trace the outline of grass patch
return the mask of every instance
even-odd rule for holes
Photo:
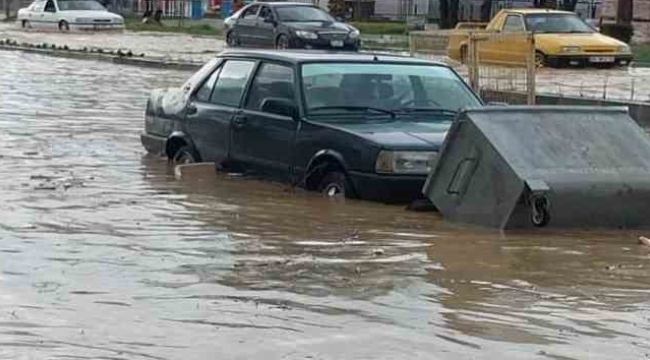
[[[352,22],[351,25],[357,28],[362,34],[373,35],[403,35],[408,34],[408,26],[406,23],[396,22]]]
[[[636,65],[642,67],[650,67],[650,43],[643,44],[636,44],[631,46],[635,59]]]
[[[197,25],[190,24],[179,26],[177,20],[172,21],[168,20],[165,20],[162,25],[154,22],[152,23],[142,23],[141,19],[135,18],[127,18],[125,21],[125,29],[136,32],[142,32],[146,31],[153,32],[180,33],[193,35],[214,36],[220,37],[222,33],[221,29],[216,28],[207,24],[195,24]]]

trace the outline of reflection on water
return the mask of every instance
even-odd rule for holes
[[[353,359],[470,358],[474,357],[582,359],[643,358],[650,352],[649,249],[636,245],[636,233],[604,232],[549,232],[503,234],[446,223],[437,214],[407,212],[401,207],[354,201],[334,202],[285,185],[210,173],[193,179],[175,180],[165,161],[147,156],[139,143],[143,107],[149,88],[180,84],[189,74],[0,52],[0,196],[0,358],[207,359],[223,354],[220,358]]]

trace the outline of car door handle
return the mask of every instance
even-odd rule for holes
[[[243,115],[238,115],[233,118],[233,127],[237,129],[240,129],[244,127],[246,123],[247,119],[247,117]]]
[[[197,113],[198,111],[198,109],[194,103],[190,103],[187,107],[186,112],[187,115],[193,115]]]

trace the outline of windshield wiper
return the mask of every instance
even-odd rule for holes
[[[393,119],[396,116],[395,112],[390,110],[381,108],[365,106],[352,106],[342,105],[340,106],[322,106],[308,109],[311,111],[326,110],[350,110],[369,111],[373,111],[382,113],[390,115]]]
[[[404,108],[391,109],[393,112],[398,113],[398,112],[403,113],[429,112],[431,112],[440,113],[446,115],[455,116],[459,113],[456,111],[446,109],[429,107],[406,107]]]

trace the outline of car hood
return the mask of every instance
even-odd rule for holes
[[[380,122],[374,121],[361,123],[357,122],[335,123],[320,124],[328,127],[346,132],[372,142],[384,148],[394,150],[438,150],[441,146],[452,123],[451,121],[430,121],[426,122],[414,120],[397,120],[388,122]]]
[[[585,49],[594,48],[610,48],[615,49],[626,44],[618,40],[599,33],[584,33],[580,34],[535,34],[535,43],[542,48],[549,47],[554,49],[565,46],[578,46]]]
[[[304,30],[318,32],[326,31],[339,32],[346,33],[351,31],[355,28],[346,24],[338,22],[289,22],[284,24],[295,30]]]
[[[124,19],[120,15],[112,13],[108,11],[86,10],[68,10],[59,12],[63,15],[71,17],[80,18],[105,19],[118,20]]]

